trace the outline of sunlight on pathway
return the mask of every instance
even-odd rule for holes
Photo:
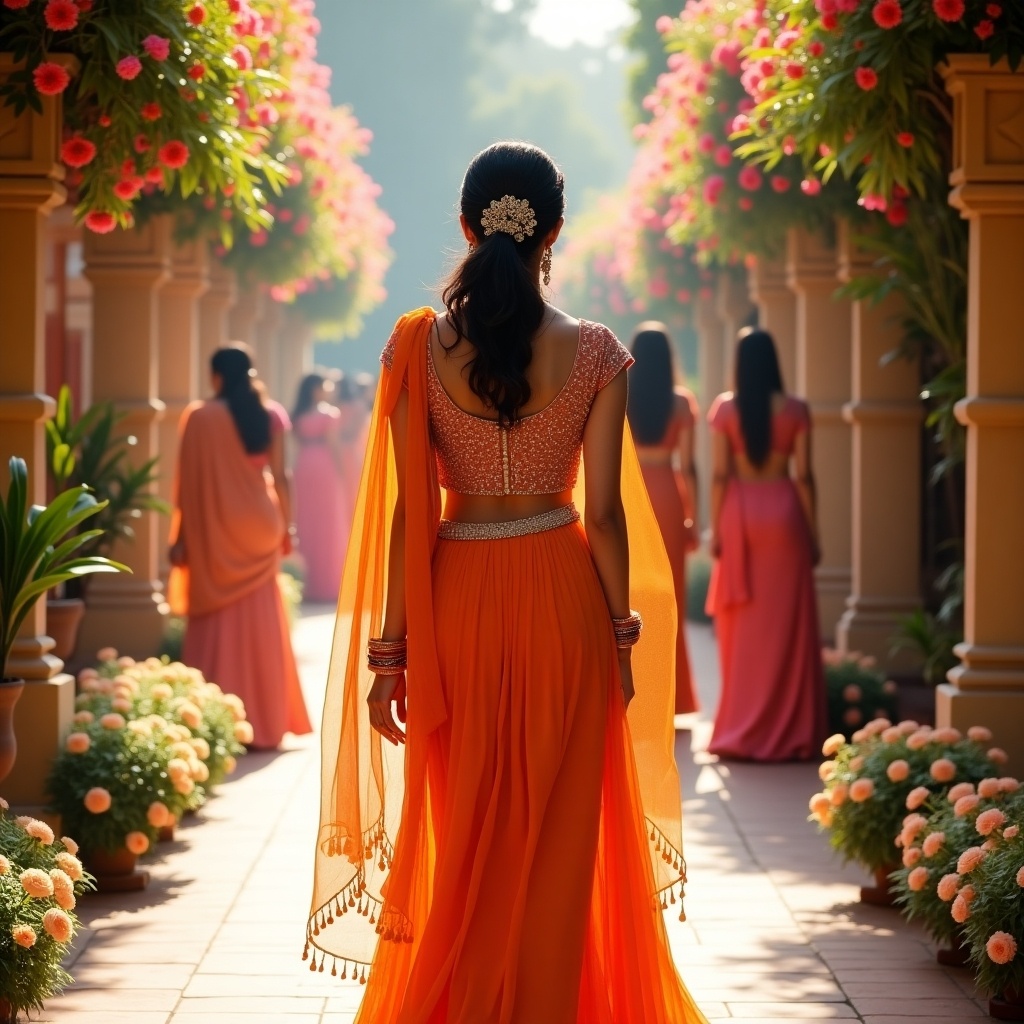
[[[677,746],[684,783],[689,921],[670,923],[673,950],[686,983],[710,1019],[772,1022],[817,1019],[863,1020],[872,1024],[957,1024],[986,1017],[965,972],[939,969],[924,935],[904,923],[894,911],[862,907],[855,902],[862,875],[854,868],[841,868],[805,820],[807,795],[817,787],[815,765],[719,765],[689,750],[690,732],[682,731]],[[90,897],[80,904],[86,925],[71,971],[77,982],[36,1020],[61,1024],[351,1024],[362,987],[310,972],[300,959],[317,817],[320,754],[315,741],[306,737],[281,754],[247,755],[235,777],[202,812],[202,822],[188,822],[150,867],[154,879],[145,893]],[[331,616],[309,612],[297,626],[296,645],[311,707],[319,707],[330,640]],[[690,631],[705,709],[714,709],[716,669],[710,632],[702,628]],[[694,745],[706,744],[708,725],[704,719],[694,722]]]

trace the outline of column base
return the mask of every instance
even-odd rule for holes
[[[71,724],[75,709],[75,682],[71,675],[61,673],[47,680],[27,682],[14,711],[14,727],[18,742],[17,758],[14,766],[2,785],[4,797],[22,813],[37,813],[21,810],[25,807],[40,808],[47,804],[46,783],[52,763]]]
[[[837,646],[843,652],[857,651],[875,658],[884,671],[897,674],[910,674],[921,670],[921,659],[911,650],[892,651],[901,620],[915,612],[920,606],[919,600],[913,597],[899,598],[882,598],[853,595],[847,598],[845,611],[839,620],[836,629]]]
[[[77,650],[77,661],[90,663],[96,651],[107,646],[116,648],[119,654],[141,659],[156,655],[163,642],[169,610],[159,581],[144,581],[113,577],[103,580],[104,586],[95,585],[90,588],[86,603],[86,612],[81,625]]]
[[[851,572],[848,568],[828,566],[819,566],[815,571],[815,579],[820,629],[823,644],[836,647],[836,627],[844,612],[851,588]]]
[[[1019,776],[1024,770],[1024,689],[963,690],[949,683],[936,687],[936,727],[952,726],[964,732],[973,725],[984,725],[992,730],[995,744],[1005,749],[1009,756],[1009,763],[1000,769],[1000,774]]]

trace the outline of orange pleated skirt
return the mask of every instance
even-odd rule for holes
[[[578,523],[526,536],[499,540],[440,540],[433,561],[436,639],[448,717],[430,743],[427,793],[406,796],[427,803],[434,840],[422,846],[413,874],[421,880],[423,925],[416,943],[380,941],[356,1024],[699,1024],[705,1020],[685,990],[672,961],[652,869],[607,607],[582,526]],[[398,833],[396,858],[416,838]]]

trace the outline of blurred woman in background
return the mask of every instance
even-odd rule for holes
[[[627,414],[644,480],[665,544],[671,564],[678,611],[675,714],[697,712],[699,705],[693,683],[685,633],[686,609],[686,555],[699,547],[699,530],[697,526],[697,482],[694,458],[694,426],[699,412],[693,393],[674,383],[677,377],[670,340],[663,323],[651,321],[639,325],[629,347],[635,362],[628,372],[629,382]]]
[[[712,553],[716,560],[709,589],[707,611],[714,616],[723,684],[709,751],[723,757],[764,761],[802,760],[818,757],[826,726],[826,705],[813,569],[819,558],[815,489],[811,456],[811,420],[806,402],[785,393],[773,338],[763,330],[748,328],[740,333],[734,364],[734,392],[718,396],[708,416],[713,432]]]
[[[277,748],[286,732],[300,734],[312,731],[302,695],[285,612],[277,579],[282,555],[290,552],[290,495],[284,461],[284,435],[291,425],[283,407],[265,398],[246,346],[235,345],[217,350],[210,361],[214,399],[192,403],[181,416],[179,454],[173,494],[174,510],[171,533],[169,597],[174,613],[188,618],[182,653],[183,662],[202,671],[205,677],[243,700],[254,734],[252,747]]]
[[[341,434],[342,412],[328,401],[335,391],[334,382],[322,373],[314,372],[305,376],[300,384],[292,417],[293,433],[298,449],[294,467],[294,482],[298,549],[305,566],[304,598],[314,602],[333,602],[337,600],[351,520],[351,503],[346,500],[346,465]]]

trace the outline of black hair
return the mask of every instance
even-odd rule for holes
[[[658,445],[663,439],[675,406],[674,385],[675,374],[671,343],[664,323],[649,321],[638,325],[629,347],[636,363],[629,369],[629,382],[627,406],[627,418],[634,437],[639,445]]]
[[[478,240],[449,278],[442,297],[458,342],[465,338],[475,347],[475,354],[469,366],[468,383],[474,393],[497,412],[499,422],[507,427],[516,421],[532,394],[525,373],[532,357],[532,341],[543,320],[545,306],[530,264],[543,242],[564,213],[564,177],[549,156],[539,148],[525,143],[503,142],[492,145],[474,158],[466,172],[461,191],[461,211]],[[523,234],[522,242],[503,230],[486,234],[481,220],[493,202],[499,203],[506,195],[528,204],[536,221],[531,234]]]
[[[237,343],[215,350],[210,362],[211,370],[221,378],[221,386],[217,397],[225,399],[245,449],[250,454],[262,454],[269,449],[271,441],[271,417],[264,403],[263,388],[256,378],[250,351],[246,345]]]
[[[323,387],[327,379],[322,373],[312,372],[305,375],[300,382],[292,415],[293,423],[301,416],[316,407],[315,396],[317,391]]]
[[[747,457],[756,467],[762,465],[767,459],[771,449],[772,437],[772,398],[775,393],[784,393],[784,387],[773,337],[766,330],[745,327],[739,334],[736,350],[734,373],[734,391]]]

